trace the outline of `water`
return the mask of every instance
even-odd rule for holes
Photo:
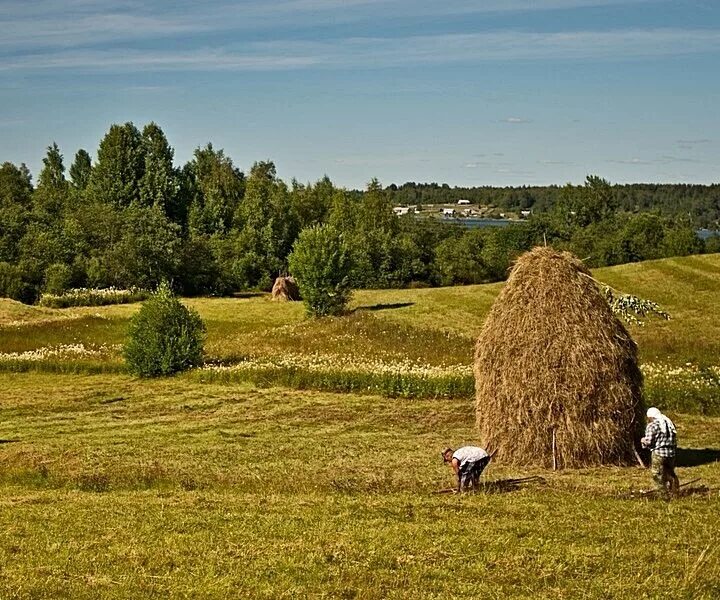
[[[477,218],[443,218],[441,222],[449,224],[457,225],[472,229],[488,227],[502,227],[514,224],[524,223],[526,221],[503,219]]]
[[[718,236],[720,235],[720,231],[716,230],[712,230],[703,228],[696,231],[698,237],[703,240],[707,240],[711,237]]]

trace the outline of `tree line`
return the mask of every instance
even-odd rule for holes
[[[245,289],[269,289],[276,275],[288,272],[288,257],[301,231],[321,224],[330,227],[344,239],[353,287],[394,287],[486,282],[503,279],[514,256],[540,242],[568,248],[595,266],[713,250],[714,239],[705,243],[696,237],[693,218],[624,210],[612,185],[594,176],[583,185],[559,187],[553,205],[521,224],[498,228],[467,230],[436,220],[394,215],[398,191],[373,179],[362,193],[339,189],[326,176],[315,183],[283,182],[271,161],[258,161],[244,174],[223,151],[209,144],[196,149],[191,160],[179,167],[174,165],[174,152],[160,126],[151,122],[140,130],[133,123],[113,124],[98,145],[95,162],[84,148],[77,151],[68,169],[58,145],[49,146],[35,186],[27,166],[5,162],[0,168],[0,295],[34,303],[42,292],[57,294],[76,287],[156,288],[162,281],[170,281],[174,289],[185,295],[226,294]]]

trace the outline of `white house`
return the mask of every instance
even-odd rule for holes
[[[457,202],[458,205],[467,205],[471,204],[470,200],[464,199],[459,199]]]
[[[398,206],[393,208],[394,213],[399,216],[406,215],[410,212],[410,207],[404,207]]]
[[[450,216],[451,217],[455,215],[455,209],[451,208],[443,208],[442,213],[444,217]]]

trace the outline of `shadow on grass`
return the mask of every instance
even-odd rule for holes
[[[720,461],[720,449],[716,449],[706,448],[702,449],[686,448],[678,448],[676,456],[676,467],[693,467]]]
[[[232,298],[242,299],[246,299],[258,297],[268,295],[264,292],[254,291],[248,291],[244,292],[236,292],[232,294]]]
[[[383,303],[372,305],[358,307],[351,312],[366,311],[373,311],[388,310],[402,308],[415,305],[415,302],[401,302],[399,303],[391,303],[383,304]]]
[[[476,488],[472,488],[463,493],[479,493],[494,494],[507,493],[517,491],[527,486],[535,484],[538,485],[543,485],[547,482],[542,476],[531,476],[529,477],[510,479],[505,479],[489,481],[482,481]],[[434,492],[434,494],[451,494],[455,493],[455,488],[450,488]]]
[[[16,443],[20,441],[21,440],[13,439],[0,439],[0,445],[3,444]]]

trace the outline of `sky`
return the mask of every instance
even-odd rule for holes
[[[453,186],[578,184],[590,173],[615,182],[720,183],[720,0],[248,0],[231,2],[104,0],[0,0],[0,162],[27,163],[36,181],[47,146],[57,141],[68,168],[79,147],[93,155],[111,123],[159,123],[174,148],[178,166],[190,160],[195,149],[211,141],[246,172],[256,160],[274,160],[281,179],[308,182],[328,175],[336,185],[359,189],[375,176],[385,185],[409,181],[447,183]]]

